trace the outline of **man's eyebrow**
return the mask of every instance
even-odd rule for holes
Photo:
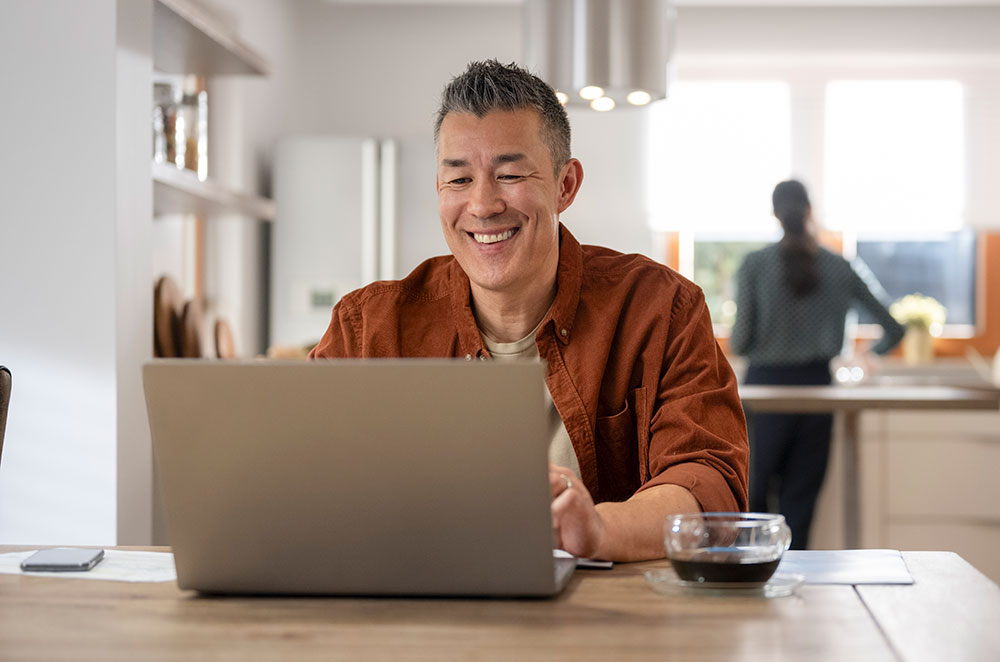
[[[494,164],[513,163],[525,159],[526,155],[523,153],[506,153],[495,156],[493,160]],[[451,167],[453,168],[464,167],[468,165],[468,161],[464,159],[456,159],[444,158],[441,163],[445,167]]]
[[[500,154],[494,158],[494,163],[499,164],[516,162],[525,159],[526,155],[522,153],[508,153],[506,154]]]

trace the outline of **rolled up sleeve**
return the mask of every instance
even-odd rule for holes
[[[684,487],[692,493],[704,511],[742,511],[747,509],[748,440],[745,417],[739,397],[735,374],[714,337],[710,316],[701,290],[682,290],[674,300],[658,390],[650,423],[649,463],[650,479],[640,487],[640,491],[657,485],[674,484]]]

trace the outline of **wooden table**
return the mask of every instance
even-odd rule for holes
[[[173,583],[141,584],[0,574],[0,660],[312,660],[420,659],[425,660],[695,660],[999,660],[1000,652],[1000,588],[955,554],[943,552],[908,552],[903,555],[917,583],[907,586],[804,585],[795,596],[776,599],[737,597],[666,597],[653,592],[642,577],[643,570],[666,566],[666,561],[617,565],[612,571],[578,570],[565,592],[552,600],[496,600],[345,598],[206,598],[180,591]],[[0,552],[22,549],[0,546]]]
[[[745,409],[756,412],[785,413],[835,413],[843,421],[844,461],[843,479],[845,542],[846,548],[856,548],[860,545],[859,442],[860,413],[869,409],[970,410],[997,410],[1000,406],[1000,389],[921,385],[907,386],[893,386],[860,384],[851,386],[783,386],[742,384],[738,387]]]

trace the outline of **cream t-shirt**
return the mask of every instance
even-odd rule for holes
[[[579,464],[566,429],[546,386],[545,393],[547,414],[550,433],[549,460],[554,464],[571,469],[579,479],[580,475]],[[485,345],[492,355],[494,360],[501,361],[528,360],[539,361],[540,357],[535,340],[536,329],[527,336],[517,341],[509,343],[501,343],[494,341],[481,332]]]

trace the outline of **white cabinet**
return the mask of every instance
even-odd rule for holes
[[[954,551],[995,581],[1000,581],[1000,556],[995,552],[1000,544],[1000,479],[996,476],[1000,461],[1000,411],[894,411],[866,411],[861,417],[860,462],[861,547],[871,548]],[[830,466],[817,508],[811,544],[815,548],[842,547],[842,481],[840,447],[835,436]]]
[[[872,469],[884,487],[875,517],[876,544],[910,551],[916,549],[956,551],[995,581],[1000,581],[1000,556],[996,552],[1000,537],[1000,481],[996,475],[1000,463],[1000,412],[957,412],[944,414],[888,412],[880,415],[883,419],[880,453],[872,458]]]

